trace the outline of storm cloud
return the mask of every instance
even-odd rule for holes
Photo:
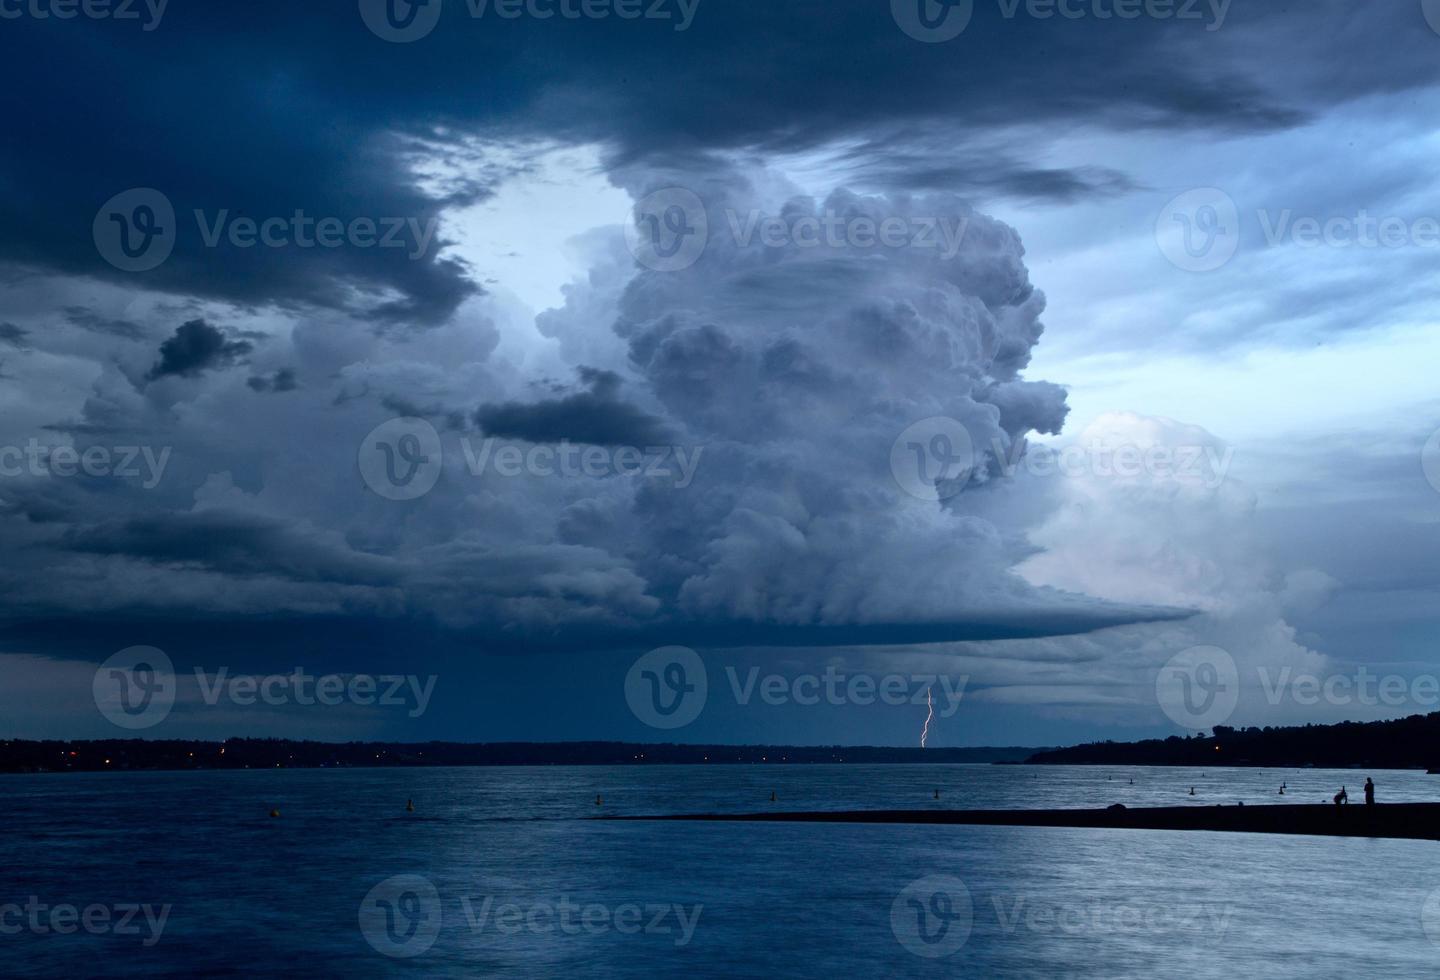
[[[0,152],[0,446],[1,654],[95,660],[147,636],[242,665],[299,655],[428,662],[506,682],[515,725],[547,735],[554,711],[536,677],[581,690],[609,682],[605,657],[676,643],[753,655],[961,663],[984,672],[980,701],[1028,708],[1046,724],[1164,725],[1142,689],[1176,645],[1221,640],[1266,663],[1316,664],[1337,635],[1315,596],[1358,607],[1346,576],[1415,613],[1433,583],[1419,553],[1434,518],[1418,466],[1421,380],[1384,346],[1427,353],[1431,253],[1269,248],[1253,218],[1262,207],[1318,219],[1370,206],[1408,215],[1428,194],[1424,118],[1435,102],[1440,42],[1415,5],[1234,5],[1221,25],[1146,18],[1037,18],[981,2],[964,34],[939,44],[908,37],[886,2],[701,3],[692,23],[481,17],[449,2],[428,37],[394,44],[369,29],[354,5],[176,4],[153,32],[100,21],[20,18],[0,31],[0,102],[13,135]],[[1266,428],[1261,473],[1203,491],[1166,481],[1032,476],[1021,463],[1054,459],[1069,438],[1114,437],[1148,446],[1221,448],[1235,419]],[[1209,277],[1167,265],[1156,246],[1156,216],[1177,193],[1215,184],[1241,205],[1240,257]],[[944,500],[915,494],[896,473],[908,430],[941,418],[963,427],[976,455]],[[137,189],[164,212],[167,253],[150,268],[131,269],[97,235],[149,210],[103,211]],[[1390,514],[1372,529],[1401,567],[1390,573],[1302,540],[1301,524],[1374,517],[1374,499]],[[563,298],[534,310],[497,268],[519,256]],[[1323,431],[1362,419],[1386,432],[1372,454],[1326,446]],[[656,262],[643,243],[668,228],[703,246],[682,262]],[[569,443],[599,464],[570,473],[545,466]],[[1277,518],[1276,496],[1327,494]],[[1319,476],[1271,446],[1304,447]],[[1345,70],[1335,70],[1332,36],[1346,37]],[[674,476],[680,451],[695,470],[682,487]],[[686,207],[645,210],[678,191]]]

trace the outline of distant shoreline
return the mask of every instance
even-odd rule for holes
[[[1095,742],[1064,748],[1041,750],[1025,761],[1031,764],[1146,766],[1229,766],[1251,768],[1352,768],[1433,771],[1440,767],[1440,712],[1391,720],[1282,727],[1234,727],[1216,724],[1212,732],[1132,742]]]
[[[0,773],[112,772],[117,771],[217,771],[269,769],[525,766],[562,765],[572,766],[810,764],[965,764],[1020,763],[1040,750],[1028,747],[929,748],[858,746],[689,745],[612,742],[403,743],[385,742],[332,743],[275,739],[231,739],[223,741],[130,739],[57,741],[0,740]]]
[[[287,739],[235,738],[224,740],[0,740],[0,773],[85,772],[136,770],[214,770],[300,768],[373,768],[437,766],[851,764],[981,764],[1290,769],[1440,770],[1440,716],[1439,712],[1388,721],[1292,727],[1238,728],[1216,725],[1212,733],[1128,742],[1097,742],[1062,748],[1017,747],[934,747],[747,745],[578,741],[470,743],[445,741],[335,743]]]

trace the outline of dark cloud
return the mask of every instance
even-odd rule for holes
[[[145,329],[132,321],[104,316],[84,307],[72,306],[64,310],[67,322],[77,327],[94,333],[116,337],[126,340],[142,340],[146,335]]]
[[[953,43],[921,45],[899,31],[884,0],[702,3],[688,32],[663,22],[471,19],[451,1],[435,34],[414,45],[387,44],[367,32],[354,6],[258,2],[174,5],[158,32],[123,31],[83,21],[8,20],[0,37],[0,105],[14,138],[1,147],[0,201],[0,274],[13,290],[0,345],[46,344],[47,355],[0,360],[0,375],[45,371],[6,404],[7,446],[31,436],[175,450],[164,480],[13,478],[0,485],[0,613],[5,639],[88,658],[152,637],[255,664],[348,643],[381,667],[407,656],[626,651],[676,643],[794,649],[1029,639],[1184,620],[1202,589],[1166,591],[1156,555],[1224,582],[1245,562],[1191,561],[1199,540],[1242,540],[1168,515],[1111,534],[1133,499],[1107,510],[1082,497],[1044,548],[1030,536],[1054,510],[1055,487],[1025,490],[1002,472],[1034,432],[1058,433],[1069,412],[1064,388],[1024,377],[1044,330],[1045,297],[1031,280],[1019,231],[980,213],[979,200],[1107,206],[1172,178],[1136,169],[1155,143],[1176,148],[1290,130],[1362,97],[1434,85],[1440,59],[1414,5],[1236,5],[1219,32],[1191,22],[1005,19],[988,3]],[[456,313],[481,287],[434,226],[447,209],[484,202],[501,179],[526,170],[535,145],[598,144],[609,179],[633,197],[676,183],[699,191],[716,229],[736,212],[952,219],[965,227],[954,252],[729,246],[718,239],[695,267],[666,275],[638,269],[612,227],[585,236],[587,272],[537,324],[479,325]],[[694,484],[466,472],[458,441],[475,427],[502,439],[640,447],[691,442]],[[906,427],[937,415],[962,420],[991,464],[985,489],[940,503],[903,492],[891,456]],[[161,190],[177,213],[175,252],[158,269],[126,274],[104,262],[90,236],[97,210],[111,195],[140,186]],[[445,467],[422,500],[385,500],[358,450],[395,415],[425,417],[440,429]],[[202,220],[401,219],[404,248],[261,246],[203,240]],[[1283,276],[1243,306],[1272,330],[1299,329],[1319,310],[1364,325],[1385,314],[1372,297]],[[1049,589],[1017,570],[1049,549],[1068,578]],[[1399,286],[1423,313],[1423,254]],[[210,373],[245,363],[264,340],[265,362],[221,382]],[[1194,525],[1193,540],[1174,547],[1155,529]],[[487,163],[475,148],[499,143],[515,161]],[[1128,567],[1108,551],[1128,541],[1144,547]],[[145,392],[138,379],[203,378]],[[795,186],[813,161],[826,190]],[[1139,599],[1103,588],[1159,582]],[[113,79],[116,98],[98,98],[92,78]],[[1344,70],[1335,70],[1335,35],[1347,38]],[[597,680],[586,664],[555,673]],[[533,666],[508,679],[535,688]]]
[[[160,358],[146,376],[147,380],[154,380],[167,376],[195,377],[206,370],[228,366],[252,350],[254,345],[248,340],[230,340],[223,331],[198,318],[182,324],[171,337],[160,344]]]
[[[64,536],[63,545],[67,550],[94,555],[122,557],[148,563],[199,568],[236,576],[277,576],[298,581],[367,585],[395,584],[400,572],[392,559],[355,552],[328,535],[302,531],[274,520],[253,515],[215,511],[204,512],[157,514],[89,527],[71,528]]]
[[[29,331],[23,329],[10,322],[0,322],[0,343],[14,347],[21,348],[26,347],[25,338],[29,335]]]
[[[967,145],[956,147],[952,138],[936,138],[936,134],[901,129],[859,143],[847,150],[838,160],[853,178],[874,186],[912,191],[932,190],[964,193],[978,199],[1004,197],[1026,202],[1070,203],[1113,198],[1141,187],[1130,175],[1111,167],[1096,165],[1040,168],[1024,161],[1024,142],[1032,146],[1039,136],[998,135],[969,141]]]
[[[482,405],[475,413],[475,422],[489,435],[538,443],[555,443],[566,441],[602,446],[622,446],[643,447],[664,445],[674,437],[664,421],[620,399],[621,378],[613,372],[581,367],[580,373],[589,390],[560,398],[527,403],[515,402]]]
[[[1308,4],[1304,12],[1235,4],[1221,31],[1190,21],[1007,18],[983,3],[966,33],[948,44],[920,44],[899,31],[885,2],[810,0],[781,4],[703,4],[686,32],[665,21],[470,18],[464,4],[447,4],[440,26],[419,44],[388,44],[367,31],[354,5],[316,6],[261,0],[236,11],[212,4],[171,8],[160,31],[93,35],[105,25],[29,19],[10,21],[0,46],[0,104],[13,131],[28,134],[0,149],[0,177],[27,193],[7,195],[0,212],[0,257],[10,262],[247,304],[312,305],[355,311],[388,324],[434,323],[479,289],[462,264],[441,256],[439,235],[418,249],[258,247],[205,246],[192,215],[268,218],[409,219],[427,226],[445,206],[482,200],[502,172],[436,179],[427,193],[418,188],[413,164],[463,158],[468,135],[604,142],[617,162],[662,158],[677,161],[715,150],[804,149],[828,140],[865,140],[900,126],[960,145],[992,130],[1062,121],[1122,129],[1263,132],[1302,123],[1318,104],[1426,84],[1437,75],[1432,38],[1406,4],[1371,7],[1358,19],[1340,2]],[[181,229],[172,259],[144,274],[119,273],[98,256],[88,231],[100,205],[117,192],[153,186],[173,203]],[[1126,179],[1107,169],[1013,165],[977,182],[1002,194],[1066,200],[1114,192]],[[125,79],[125,99],[98,99],[83,85],[56,85],[40,101],[25,95],[27,82],[58,64],[88,64],[99,77]],[[907,168],[929,186],[963,192],[977,183],[939,157]],[[1316,25],[1341,21],[1356,67],[1336,73]],[[1248,51],[1282,49],[1287,59],[1245,59]]]
[[[255,376],[248,379],[246,384],[253,390],[260,393],[270,392],[275,393],[282,393],[296,390],[298,383],[294,369],[288,368],[282,368],[267,376]]]

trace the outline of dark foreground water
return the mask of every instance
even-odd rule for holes
[[[0,976],[167,976],[693,977],[991,977],[1437,976],[1440,964],[1440,843],[1193,833],[1005,828],[618,823],[588,820],[596,814],[884,807],[1018,807],[1320,802],[1344,783],[1357,798],[1366,773],[1321,771],[897,766],[715,767],[351,770],[0,776]],[[1383,802],[1440,800],[1440,775],[1375,771]]]

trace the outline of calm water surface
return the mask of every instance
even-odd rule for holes
[[[1440,800],[1440,777],[1408,772],[957,766],[694,767],[337,770],[0,776],[0,976],[224,976],[655,977],[684,971],[695,976],[1100,976],[1107,977],[1336,976],[1434,977],[1440,967],[1440,904],[1440,843],[1199,833],[999,828],[606,823],[585,818],[607,814],[901,807],[1021,807],[1322,802],[1344,783],[1357,797],[1366,775],[1374,776],[1383,802]]]

